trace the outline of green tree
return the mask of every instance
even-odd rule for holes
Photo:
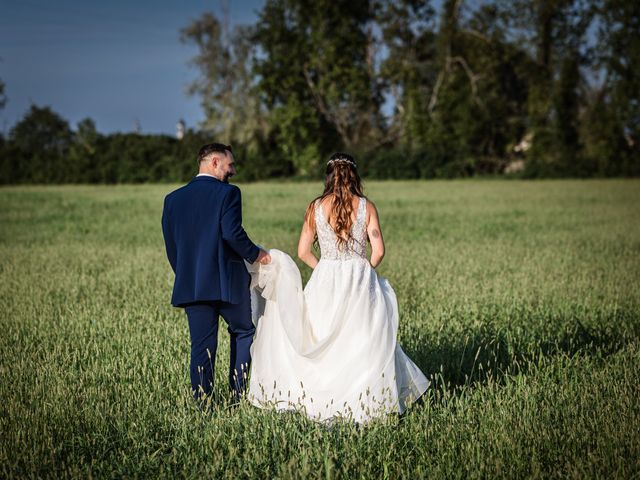
[[[66,176],[65,162],[72,139],[72,134],[68,122],[48,107],[39,107],[33,104],[27,113],[11,130],[9,134],[9,139],[15,149],[13,161],[16,180],[34,183],[59,183],[64,181]]]
[[[589,55],[585,54],[586,37],[593,20],[593,10],[590,0],[515,0],[511,2],[501,1],[501,7],[510,20],[509,24],[515,41],[521,44],[531,58],[527,73],[529,79],[527,120],[528,126],[527,133],[532,139],[532,147],[527,153],[527,173],[532,176],[581,174],[585,169],[578,132],[580,128],[580,106],[586,85],[581,70],[588,65]]]
[[[66,162],[65,175],[65,182],[76,183],[83,183],[95,181],[95,171],[97,168],[96,163],[99,157],[98,144],[101,137],[96,128],[95,122],[89,118],[85,118],[77,124],[69,150]]]
[[[428,106],[430,94],[433,90],[438,72],[435,28],[435,11],[428,0],[400,0],[379,3],[377,13],[378,24],[382,33],[382,40],[388,52],[382,62],[380,74],[386,93],[393,103],[394,110],[389,127],[390,138],[397,144],[405,145],[411,149],[418,148],[423,144],[424,134],[429,123]]]
[[[6,104],[7,98],[5,92],[5,86],[4,82],[0,79],[0,109],[4,108]]]
[[[396,112],[394,123],[401,126],[400,144],[407,145],[417,158],[417,168],[422,176],[449,176],[496,172],[501,170],[509,149],[523,133],[526,113],[525,109],[528,86],[524,69],[529,60],[523,51],[508,41],[508,28],[502,12],[494,2],[486,2],[472,8],[461,1],[447,1],[442,4],[438,21],[428,1],[401,0],[384,4],[380,18],[385,41],[389,46],[389,55],[383,64],[383,74],[396,95]]]
[[[596,68],[601,72],[604,79],[594,95],[595,100],[588,112],[591,125],[586,129],[587,133],[584,140],[593,159],[599,166],[598,170],[600,174],[621,175],[640,175],[640,67],[640,35],[640,3],[620,0],[597,0],[595,7],[599,27],[597,48],[593,49],[597,59]]]
[[[564,58],[560,67],[559,77],[556,83],[555,93],[553,100],[555,115],[553,119],[553,130],[556,136],[555,141],[557,148],[556,172],[561,175],[579,175],[588,173],[581,158],[582,153],[579,135],[580,92],[581,76],[579,70],[579,55],[576,51]]]
[[[261,100],[270,113],[270,119],[279,148],[284,156],[295,165],[298,173],[307,174],[316,171],[320,158],[339,147],[357,149],[372,143],[384,127],[379,107],[381,100],[380,89],[376,82],[372,24],[374,10],[371,2],[364,0],[351,1],[267,0],[257,23],[254,38],[261,54],[255,57],[255,72],[258,77],[258,88]]]
[[[255,141],[257,135],[263,134],[268,127],[256,95],[253,90],[253,76],[251,72],[251,63],[254,51],[251,39],[252,27],[238,26],[231,31],[228,21],[218,19],[213,13],[205,13],[202,17],[192,22],[181,30],[181,42],[197,45],[198,53],[192,60],[192,64],[200,71],[200,77],[189,86],[188,93],[201,97],[201,103],[205,113],[205,119],[201,127],[211,132],[221,142],[231,143],[237,141],[245,145]]]

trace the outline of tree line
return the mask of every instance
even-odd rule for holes
[[[479,175],[509,175],[527,177],[632,176],[640,172],[640,2],[617,0],[494,0],[471,2],[460,0],[266,0],[254,25],[230,26],[223,16],[206,13],[180,30],[181,41],[198,47],[192,62],[199,74],[188,92],[199,97],[206,118],[198,131],[189,131],[182,141],[165,136],[126,134],[100,136],[89,119],[72,130],[51,110],[33,107],[2,141],[1,178],[17,182],[109,182],[178,181],[193,175],[195,150],[210,139],[234,145],[244,179],[320,175],[325,159],[337,149],[354,153],[363,175],[372,178],[442,178]],[[48,116],[49,128],[44,128],[35,120]]]

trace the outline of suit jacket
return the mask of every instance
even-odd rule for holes
[[[250,277],[243,260],[253,263],[258,257],[259,249],[248,237],[242,226],[241,195],[239,188],[208,176],[197,176],[188,184],[172,192],[165,197],[162,219],[162,227],[167,256],[175,275],[175,279],[171,303],[175,306],[184,306],[191,303],[220,300],[231,303],[240,303],[244,296],[244,290],[249,289]]]

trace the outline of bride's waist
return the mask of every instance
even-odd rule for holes
[[[362,262],[369,263],[367,258],[359,255],[353,254],[355,255],[335,256],[321,256],[319,260],[321,262]]]

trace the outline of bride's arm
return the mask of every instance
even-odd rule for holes
[[[367,233],[372,249],[370,262],[373,268],[376,268],[381,262],[385,254],[385,246],[379,222],[378,214],[375,205],[371,202],[367,200]]]
[[[307,265],[311,268],[314,269],[318,263],[318,260],[311,250],[315,236],[315,229],[310,225],[309,218],[309,212],[307,212],[300,236],[298,247],[298,257]]]

